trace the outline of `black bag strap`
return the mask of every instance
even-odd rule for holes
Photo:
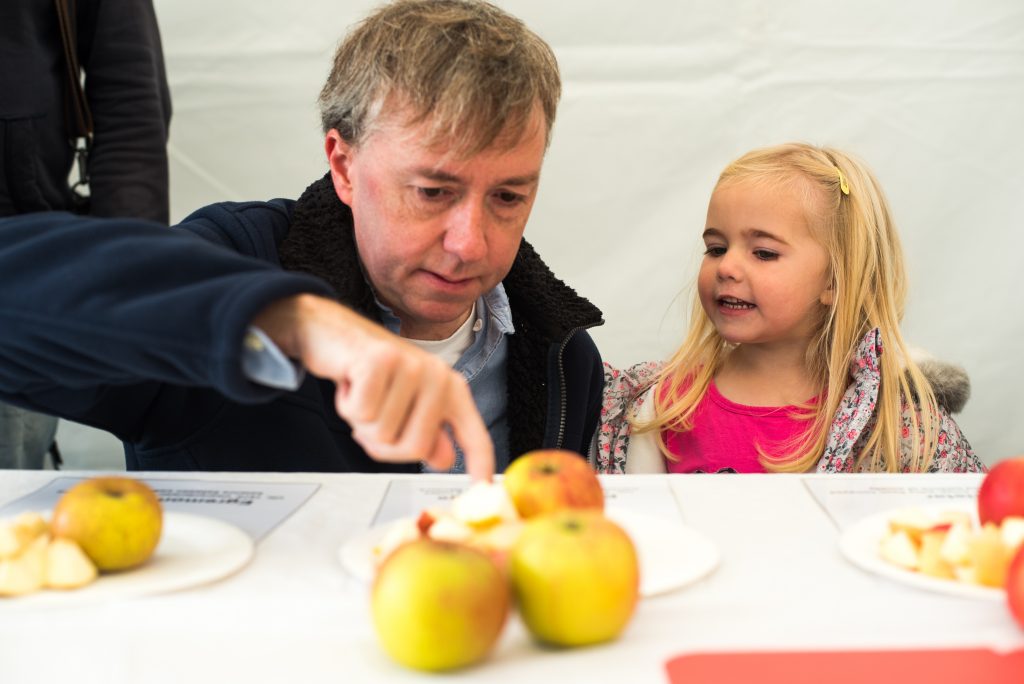
[[[71,188],[76,211],[86,212],[90,178],[88,166],[88,158],[93,142],[93,119],[81,83],[81,72],[77,54],[77,23],[76,0],[55,0],[62,43],[65,56],[67,93],[65,100],[65,123],[70,145],[75,152],[75,158],[78,171],[78,179]]]
[[[80,77],[81,73],[77,55],[76,0],[55,0],[65,58],[67,91],[68,95],[65,110],[66,119],[69,136],[73,141],[78,138],[85,138],[91,143],[93,132],[93,121],[81,83]]]

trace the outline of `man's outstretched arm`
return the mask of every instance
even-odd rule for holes
[[[28,215],[0,221],[0,395],[41,410],[52,410],[62,391],[154,381],[172,384],[210,387],[238,402],[267,401],[281,392],[246,378],[241,361],[245,335],[253,323],[262,328],[287,354],[298,360],[312,373],[338,383],[338,411],[371,457],[391,461],[423,460],[440,467],[451,460],[448,427],[465,450],[473,477],[488,478],[493,470],[493,446],[462,378],[441,362],[331,300],[329,286],[312,276],[284,271],[272,263],[240,255],[185,231],[169,230],[144,221],[87,219],[59,213]]]

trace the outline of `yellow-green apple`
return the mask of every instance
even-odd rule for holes
[[[553,449],[529,452],[514,460],[504,473],[503,483],[519,515],[526,518],[567,508],[604,510],[604,495],[599,480],[586,459],[573,452]]]
[[[998,525],[1006,516],[1024,516],[1024,456],[1003,460],[996,464],[984,478],[978,492],[977,500],[980,523],[992,522]]]
[[[1024,628],[1024,547],[1020,547],[1016,552],[1008,571],[1006,585],[1007,598],[1011,613],[1023,630]]]
[[[117,476],[90,478],[73,486],[61,496],[53,512],[51,527],[54,536],[71,539],[76,542],[101,571],[114,571],[134,567],[146,561],[157,547],[162,532],[162,508],[158,497],[148,485],[132,478]]]
[[[637,555],[632,540],[619,526],[596,511],[564,510],[530,519],[512,550],[509,563],[510,575],[520,614],[530,633],[540,641],[557,646],[580,646],[614,639],[625,628],[635,610],[639,588],[639,571]]]
[[[465,545],[423,538],[403,544],[388,556],[378,570],[372,590],[371,607],[376,632],[385,652],[402,665],[418,670],[441,671],[470,665],[484,658],[497,640],[507,617],[510,601],[508,582],[504,574],[486,553]]]

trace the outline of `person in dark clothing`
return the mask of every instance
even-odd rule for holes
[[[484,479],[522,453],[539,448],[565,448],[585,455],[597,424],[603,381],[601,359],[586,329],[602,323],[600,311],[553,275],[522,236],[536,193],[561,88],[557,65],[549,46],[516,19],[488,3],[471,0],[400,0],[381,8],[353,30],[340,46],[320,100],[329,172],[295,200],[218,204],[199,210],[168,232],[137,221],[94,221],[66,215],[23,217],[0,222],[0,286],[0,301],[0,397],[109,430],[124,440],[128,468],[153,470],[374,471],[415,472],[422,468],[463,470]],[[75,289],[52,274],[71,265],[75,270]]]
[[[85,76],[85,96],[94,124],[94,138],[88,158],[90,196],[88,213],[95,216],[144,218],[167,224],[169,216],[168,169],[166,146],[171,109],[159,33],[151,0],[65,0],[76,38],[73,55]],[[68,179],[75,158],[73,130],[69,130],[69,68],[59,24],[57,4],[52,0],[5,0],[0,5],[0,217],[75,208]],[[40,468],[56,430],[56,418],[0,403],[0,467]]]

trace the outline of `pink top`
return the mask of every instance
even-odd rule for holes
[[[758,457],[757,446],[770,455],[778,455],[786,450],[787,445],[794,445],[810,424],[808,420],[795,417],[809,414],[811,410],[795,406],[769,407],[748,406],[733,402],[721,395],[712,381],[692,417],[693,429],[685,432],[666,430],[662,433],[668,448],[679,460],[666,460],[667,470],[672,473],[721,472],[755,473],[766,472]]]

